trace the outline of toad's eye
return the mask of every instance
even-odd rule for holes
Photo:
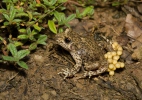
[[[70,43],[71,41],[71,39],[67,37],[64,39],[65,43]]]

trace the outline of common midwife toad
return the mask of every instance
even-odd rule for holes
[[[94,41],[94,37],[89,35],[85,36],[82,35],[82,34],[75,32],[71,29],[66,29],[65,32],[57,34],[55,39],[56,39],[57,44],[59,45],[68,51],[71,55],[75,61],[76,65],[75,63],[74,68],[70,69],[63,69],[63,72],[60,72],[60,74],[64,74],[66,76],[63,78],[72,77],[77,73],[79,72],[82,67],[84,70],[84,77],[89,76],[89,79],[92,76],[100,74],[105,72],[108,68],[107,62],[105,58],[104,59],[104,55],[105,53],[103,49],[102,51],[102,47],[98,45],[97,41]]]

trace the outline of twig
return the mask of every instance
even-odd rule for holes
[[[20,72],[16,73],[13,77],[12,75],[7,82],[5,83],[7,83],[11,80],[15,78],[19,73]]]

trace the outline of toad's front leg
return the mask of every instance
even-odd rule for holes
[[[72,52],[71,53],[71,54],[73,58],[75,61],[76,65],[74,66],[75,67],[70,70],[68,68],[66,69],[67,70],[63,69],[62,68],[63,72],[59,72],[59,74],[64,74],[65,75],[64,78],[65,79],[69,77],[73,77],[76,73],[78,73],[82,66],[82,60],[80,56],[81,55],[76,54],[78,53]]]

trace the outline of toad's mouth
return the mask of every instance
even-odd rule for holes
[[[70,38],[68,37],[63,37],[65,38],[61,37],[63,38],[57,37],[55,41],[56,41],[56,43],[68,51],[71,51],[72,47],[71,49],[72,43],[72,42]]]
[[[57,40],[56,39],[57,44],[61,46],[63,48],[68,51],[71,51],[71,44],[73,43],[68,44],[63,41]]]

